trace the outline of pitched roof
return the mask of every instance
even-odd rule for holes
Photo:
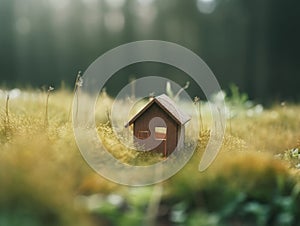
[[[190,116],[177,107],[173,100],[170,99],[167,95],[163,94],[161,95],[156,97],[151,101],[140,111],[124,126],[127,127],[133,123],[138,118],[151,106],[155,103],[159,105],[161,109],[165,111],[169,116],[175,120],[177,124],[182,125],[183,125],[188,122],[191,118]]]

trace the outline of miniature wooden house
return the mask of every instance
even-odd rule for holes
[[[184,144],[185,128],[185,124],[190,120],[190,116],[189,116],[178,108],[172,100],[166,95],[162,93],[162,95],[155,97],[141,110],[124,126],[127,127],[133,124],[134,141],[144,149],[142,150],[152,151],[156,151],[166,156],[170,155],[176,148],[182,148]]]

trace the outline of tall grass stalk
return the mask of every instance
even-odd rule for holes
[[[187,81],[184,87],[183,87],[178,91],[174,97],[175,100],[178,99],[180,94],[189,87],[190,83],[191,82]]]
[[[135,100],[136,85],[136,81],[135,78],[131,78],[133,79],[130,79],[131,85],[131,99],[134,100]]]
[[[5,111],[6,115],[5,121],[6,127],[8,127],[10,123],[9,112],[9,101],[10,97],[8,93],[7,95],[6,100],[5,110],[6,109]]]
[[[10,125],[9,107],[9,101],[10,99],[9,92],[6,97],[5,110],[4,126],[4,132],[6,140],[9,140],[11,130],[9,129],[11,128]]]
[[[200,130],[200,134],[203,130],[204,131],[203,121],[202,117],[201,106],[201,102],[200,98],[196,96],[195,98],[194,96],[194,104],[195,104],[197,108],[198,118],[199,116]]]
[[[76,110],[76,116],[78,113],[78,88],[82,86],[83,81],[82,78],[82,74],[81,76],[82,72],[80,71],[79,70],[75,81],[75,82],[73,90],[73,96],[77,95],[76,96],[76,102],[77,100]],[[71,102],[69,109],[68,117],[67,121],[69,122],[71,118],[72,107],[73,102]]]
[[[229,106],[229,124],[230,134],[232,134],[232,116],[231,109]]]
[[[51,91],[52,91],[55,89],[51,86],[50,85],[47,91],[46,103],[45,110],[45,115],[44,124],[46,128],[48,125],[48,111],[49,99]]]
[[[221,119],[222,119],[222,113],[220,108],[218,106],[217,108],[219,115],[219,119],[221,123],[221,126],[223,128],[221,128],[223,132],[225,129],[225,128]]]

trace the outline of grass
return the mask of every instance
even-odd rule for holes
[[[198,146],[191,160],[179,173],[161,184],[139,188],[135,188],[118,185],[103,178],[92,171],[81,156],[75,141],[69,115],[69,109],[74,94],[64,90],[52,91],[50,97],[45,93],[37,91],[23,91],[20,96],[6,100],[6,96],[0,98],[0,180],[0,225],[24,226],[43,225],[154,225],[298,225],[300,221],[299,217],[300,205],[299,194],[300,190],[298,166],[299,162],[299,152],[294,151],[299,148],[300,132],[300,106],[286,104],[285,106],[277,105],[258,114],[246,114],[249,109],[241,108],[230,120],[231,127],[227,129],[221,150],[217,158],[209,169],[203,173],[197,171],[199,162],[209,138],[209,117],[206,110],[205,103],[201,103],[202,120],[205,122],[198,139]],[[96,119],[99,135],[111,153],[121,161],[134,165],[152,164],[162,159],[159,155],[141,153],[127,148],[115,137],[111,127],[107,122],[107,115],[105,111],[113,103],[113,99],[103,94],[96,107]],[[45,128],[45,103],[47,99],[47,118],[48,124]],[[187,132],[188,137],[193,131],[192,126]]]

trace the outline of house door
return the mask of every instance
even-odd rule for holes
[[[161,141],[161,142],[157,148],[159,152],[163,153],[164,157],[167,157],[168,153],[167,146],[167,128],[165,127],[155,127],[155,140]]]

